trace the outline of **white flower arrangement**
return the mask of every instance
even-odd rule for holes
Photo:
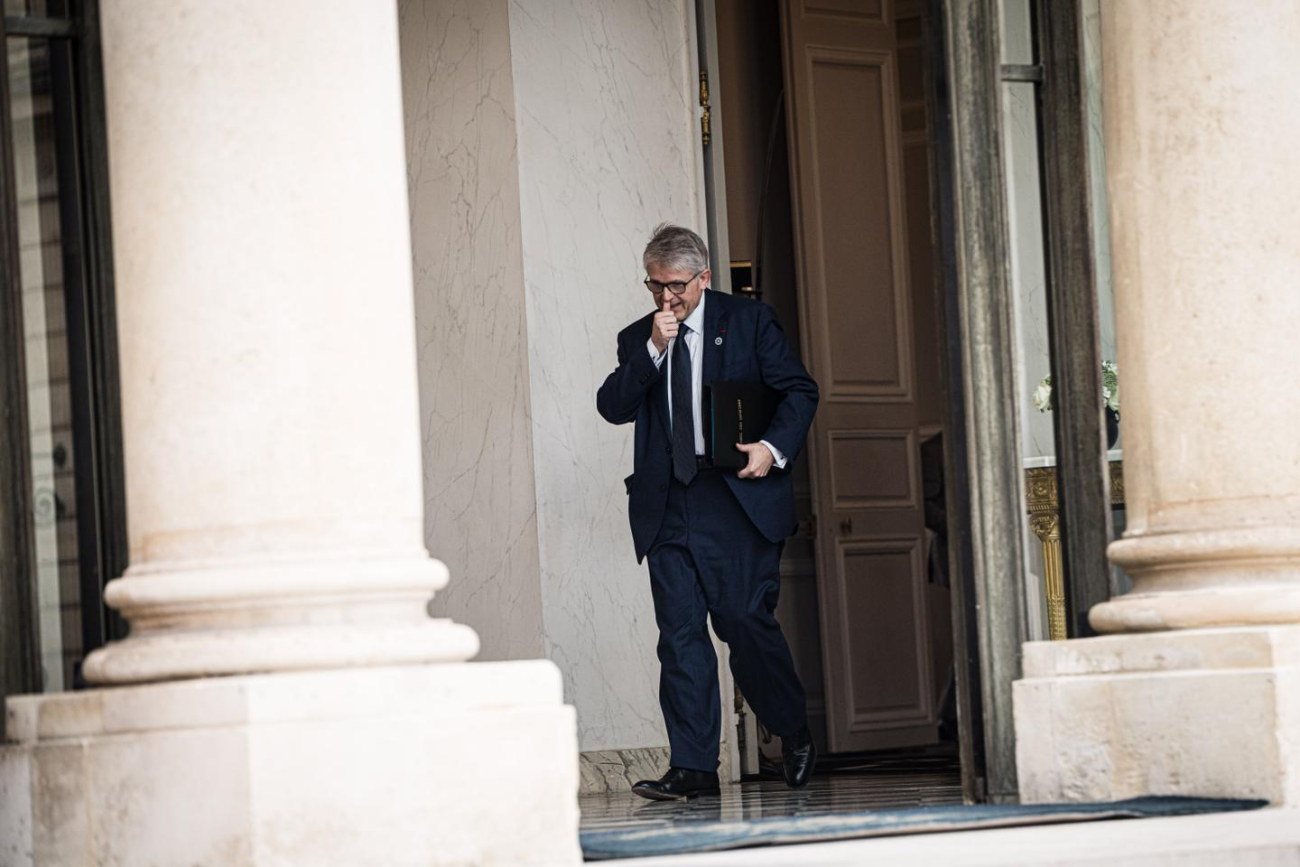
[[[1118,416],[1119,412],[1119,390],[1117,364],[1110,361],[1102,361],[1102,392],[1105,406]],[[1041,412],[1046,412],[1052,410],[1052,391],[1051,376],[1049,375],[1042,379],[1033,393],[1032,398],[1035,407]]]

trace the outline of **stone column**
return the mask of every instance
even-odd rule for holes
[[[360,13],[344,2],[221,3],[135,0],[103,4],[103,25],[131,567],[105,594],[131,623],[131,637],[90,655],[84,669],[91,682],[134,682],[203,675],[469,659],[479,647],[472,629],[427,616],[426,605],[448,574],[424,549],[411,264],[396,35],[391,2]]]
[[[1288,0],[1259,0],[1249,10],[1208,0],[1111,0],[1102,4],[1103,90],[1129,529],[1109,553],[1134,579],[1134,591],[1093,608],[1090,622],[1108,637],[1026,647],[1025,679],[1016,685],[1018,753],[1025,800],[1101,799],[1154,793],[1259,797],[1290,806],[1300,805],[1300,746],[1292,736],[1300,721],[1300,540],[1300,358],[1293,333],[1300,318],[1300,175],[1294,168],[1294,143],[1300,135],[1300,106],[1294,99],[1300,7]]]
[[[1128,530],[1109,555],[1135,579],[1133,592],[1096,607],[1090,615],[1096,629],[1109,632],[1300,621],[1300,387],[1300,359],[1294,331],[1300,315],[1300,173],[1295,170],[1294,142],[1300,138],[1300,104],[1293,98],[1300,62],[1293,50],[1300,35],[1300,6],[1286,0],[1259,0],[1247,14],[1230,4],[1163,2],[1113,2],[1103,5],[1104,94],[1114,259],[1117,340],[1121,364]]]
[[[396,11],[392,1],[358,5],[345,0],[104,0],[102,11],[131,568],[108,587],[107,600],[130,620],[130,637],[91,654],[84,666],[90,681],[128,686],[7,699],[7,747],[0,749],[0,821],[35,864],[563,864],[578,862],[576,720],[563,702],[559,670],[548,661],[465,664],[479,646],[473,629],[427,616],[429,599],[447,582],[447,569],[425,552],[412,290]]]

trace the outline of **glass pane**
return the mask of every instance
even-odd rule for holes
[[[55,17],[64,17],[68,16],[67,0],[5,0],[5,14],[12,16]]]
[[[1010,268],[1013,287],[1018,369],[1018,407],[1022,437],[1022,462],[1026,473],[1055,466],[1053,414],[1040,411],[1033,400],[1035,392],[1050,369],[1043,220],[1040,179],[1035,84],[1024,82],[1002,83],[1005,160],[1010,250]],[[1023,527],[1026,547],[1026,594],[1030,640],[1048,638],[1048,591],[1044,583],[1046,569],[1043,544],[1026,516]]]
[[[1033,64],[1032,21],[1030,9],[1031,0],[1000,0],[999,7],[1000,26],[1001,62],[1005,64],[1027,65]]]
[[[72,411],[69,375],[68,334],[64,298],[55,115],[51,87],[50,45],[46,39],[10,38],[8,48],[26,368],[35,534],[35,562],[41,661],[46,691],[60,690],[72,686],[74,666],[82,657]]]
[[[1103,359],[1114,362],[1117,358],[1114,314],[1110,235],[1109,230],[1104,129],[1102,113],[1102,68],[1099,0],[1082,0],[1083,30],[1084,80],[1088,127],[1089,184],[1093,211],[1094,261],[1097,278],[1099,324]],[[1112,566],[1112,594],[1127,593],[1131,588],[1131,580],[1117,567]],[[1123,425],[1119,424],[1119,437],[1109,453],[1110,462],[1123,462]],[[1120,507],[1113,513],[1114,523],[1112,540],[1124,532],[1126,512]]]

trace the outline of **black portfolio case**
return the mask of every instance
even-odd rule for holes
[[[780,393],[760,383],[744,382],[710,382],[703,387],[703,399],[707,428],[705,432],[706,448],[713,467],[737,470],[744,468],[748,461],[746,454],[735,447],[736,443],[757,443],[763,438],[781,400]]]

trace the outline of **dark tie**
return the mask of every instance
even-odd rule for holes
[[[692,377],[690,353],[686,345],[686,336],[691,330],[683,323],[675,340],[671,361],[673,457],[674,476],[684,485],[689,484],[695,476],[697,469],[695,446]]]

